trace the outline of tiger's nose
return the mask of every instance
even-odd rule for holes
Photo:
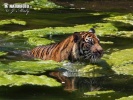
[[[93,53],[97,55],[97,57],[100,57],[100,59],[103,55],[103,49],[99,50],[97,50],[93,52]]]
[[[99,45],[95,45],[92,50],[94,54],[95,53],[99,53],[102,57],[103,53],[103,48]]]
[[[103,48],[102,50],[99,50],[97,51],[102,57],[103,53]]]

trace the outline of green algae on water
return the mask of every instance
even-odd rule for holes
[[[5,20],[0,20],[0,25],[12,24],[25,25],[26,25],[26,22],[21,20],[13,19],[7,19]]]
[[[39,76],[31,75],[10,75],[4,74],[6,75],[0,76],[0,86],[14,86],[29,85],[27,84],[32,85],[47,86],[53,87],[62,85],[55,80],[44,75]]]
[[[12,73],[21,72],[29,74],[36,74],[43,73],[48,70],[55,70],[53,69],[58,68],[62,66],[62,64],[54,61],[49,60],[51,61],[18,61],[10,63],[9,64],[5,70],[6,72],[11,74]]]
[[[88,95],[92,96],[104,94],[112,93],[116,92],[113,90],[109,90],[105,91],[93,91],[84,93],[84,95]]]
[[[48,70],[55,70],[53,69],[61,67],[61,64],[53,61],[15,61],[17,62],[12,62],[8,64],[4,64],[0,63],[0,86],[19,86],[28,84],[33,85],[40,85],[40,86],[44,85],[52,87],[55,86],[60,86],[61,84],[57,82],[57,81],[52,78],[48,77],[44,75],[39,75],[39,76],[35,74],[41,74],[47,71]]]
[[[104,57],[102,58],[106,60],[106,61],[110,66],[113,71],[117,74],[132,75],[133,75],[133,55],[132,57],[133,53],[133,49],[132,48],[130,49],[119,50],[115,52],[114,51],[111,55],[107,55],[109,56],[105,58]]]
[[[0,56],[6,55],[8,53],[6,52],[0,52]]]
[[[133,100],[133,96],[131,95],[132,96],[124,97],[117,99],[115,100]]]

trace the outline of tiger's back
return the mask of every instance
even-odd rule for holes
[[[45,60],[53,60],[58,61],[58,62],[63,60],[67,60],[69,55],[70,55],[70,52],[72,48],[73,43],[73,39],[72,38],[74,37],[71,36],[69,37],[63,41],[62,41],[58,43],[52,44],[51,45],[39,46],[35,48],[31,51],[31,55],[36,58],[39,58]],[[69,43],[70,42],[72,43]]]
[[[46,58],[47,57],[47,59],[50,52],[48,51],[53,50],[53,48],[57,45],[55,44],[51,44],[53,45],[40,46],[39,46],[35,48],[31,51],[31,56],[32,54],[35,58],[39,58],[45,60]],[[45,54],[46,56],[44,56]]]

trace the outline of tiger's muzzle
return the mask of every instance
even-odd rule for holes
[[[91,54],[90,61],[91,63],[95,63],[99,61],[99,60],[103,55],[103,51],[102,47],[98,44],[94,44],[91,48]]]

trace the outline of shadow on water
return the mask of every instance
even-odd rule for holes
[[[16,26],[18,31],[22,31],[26,29],[28,26],[27,25],[23,26],[25,25],[12,24],[7,24],[9,25],[3,25],[1,30],[0,28],[1,31],[7,30],[8,31],[16,31]]]
[[[25,86],[17,87],[1,87],[0,92],[0,100],[2,97],[2,100],[45,100],[43,99],[48,100],[54,100],[52,99],[56,100],[63,99],[65,97],[66,99],[64,100],[68,100],[68,98],[72,95],[69,92],[63,91],[61,87],[51,87],[53,88],[43,86],[39,86],[23,85]]]
[[[112,22],[112,23],[116,28],[117,26],[118,31],[133,31],[133,25],[132,25],[128,23],[119,22],[115,21],[117,22]]]
[[[118,50],[129,49],[133,47],[133,43],[132,45],[133,39],[131,38],[125,37],[111,36],[107,36],[105,37],[100,37],[100,40],[107,42],[109,41],[113,43],[109,44],[101,44],[104,49],[105,54],[111,54],[113,52]]]
[[[18,17],[18,13],[9,14],[4,11],[1,13],[0,14],[0,18],[1,20],[14,19],[18,19],[26,22],[26,25],[21,25],[13,23],[9,24],[2,25],[0,29],[2,31],[6,31],[4,30],[11,31],[21,31],[25,30],[41,28],[50,27],[68,27],[77,25],[82,24],[89,24],[93,23],[106,22],[102,19],[112,16],[111,15],[106,13],[105,14],[97,15],[88,14],[91,12],[84,11],[70,10],[66,9],[68,10],[62,9],[64,10],[59,9],[56,9],[52,10],[42,10],[38,11],[30,10],[30,13],[27,15],[21,13],[20,12]]]

